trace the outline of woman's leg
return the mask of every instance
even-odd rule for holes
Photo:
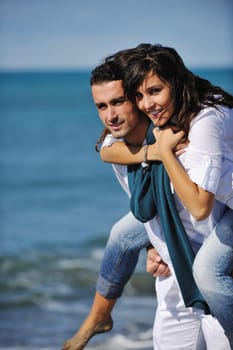
[[[151,244],[144,227],[144,224],[138,221],[130,211],[129,213],[122,218],[113,226],[106,246],[104,255],[100,269],[99,278],[98,276],[96,287],[97,292],[108,299],[116,299],[120,297],[126,284],[128,282],[134,271],[138,261],[140,251]]]
[[[91,309],[88,315],[84,321],[81,326],[72,338],[64,343],[62,350],[82,350],[86,346],[88,342],[95,334],[102,333],[109,331],[112,329],[113,322],[111,316],[111,312],[115,304],[116,300],[107,299],[96,292]]]
[[[118,297],[120,297],[126,284],[134,272],[139,256],[140,250],[151,245],[143,224],[136,220],[132,213],[128,213],[113,226],[106,246],[96,286],[96,292],[90,312],[78,331],[73,338],[64,343],[63,350],[82,350],[93,335],[111,330],[113,324],[111,316],[111,312],[115,304]]]
[[[217,224],[215,228],[198,252],[195,259],[193,268],[195,280],[201,292],[209,305],[212,312],[222,326],[230,342],[232,348],[233,350],[233,280],[232,276],[233,266],[233,210],[228,209],[222,218]]]

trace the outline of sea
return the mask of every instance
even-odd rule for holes
[[[59,350],[64,342],[76,332],[90,309],[95,291],[95,285],[106,242],[113,224],[129,211],[128,198],[119,185],[113,174],[111,165],[101,161],[99,155],[95,150],[95,143],[102,130],[102,126],[92,99],[89,84],[90,70],[76,70],[72,71],[18,71],[0,73],[0,283],[0,350]],[[156,298],[154,290],[154,278],[145,272],[145,252],[142,251],[135,273],[127,285],[113,312],[114,326],[112,331],[92,338],[86,347],[87,350],[120,350],[135,349],[152,350],[152,330],[156,306]],[[233,69],[196,69],[193,71],[233,94]]]

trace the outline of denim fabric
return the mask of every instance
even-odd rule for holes
[[[199,288],[208,303],[211,310],[222,326],[230,342],[232,348],[233,350],[233,278],[229,276],[233,269],[233,210],[228,209],[225,214],[215,227],[215,228],[208,238],[203,244],[195,258],[193,269],[194,273],[194,277]]]
[[[109,299],[115,299],[121,296],[124,288],[134,271],[139,257],[140,250],[150,245],[151,244],[143,224],[136,219],[131,212],[130,212],[118,221],[112,228],[106,247],[100,270],[100,273],[96,285],[96,289],[100,294]]]

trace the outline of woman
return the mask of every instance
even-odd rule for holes
[[[233,349],[233,280],[230,274],[233,269],[233,216],[232,212],[233,204],[232,176],[233,164],[233,97],[218,87],[214,86],[208,81],[195,75],[186,68],[181,58],[174,49],[159,45],[141,44],[128,55],[126,59],[124,78],[125,91],[131,100],[136,103],[137,107],[147,115],[155,126],[154,134],[156,139],[156,153],[155,160],[160,159],[163,163],[170,178],[174,191],[174,197],[182,221],[189,235],[192,235],[192,226],[196,228],[203,236],[204,243],[194,262],[194,277],[211,310],[222,325]],[[121,149],[115,162],[133,162],[153,160],[151,149],[144,146],[142,151],[139,146],[135,155],[131,154],[128,161],[122,153],[124,145],[120,144]],[[177,159],[173,151],[176,146],[181,140],[189,142],[186,151]],[[208,239],[211,229],[217,222],[218,201],[226,204],[225,212]],[[106,155],[109,151],[106,146],[102,151],[104,161],[114,162],[113,158]],[[127,155],[131,148],[127,145]],[[214,260],[215,270],[211,269]],[[121,153],[122,160],[118,159]]]

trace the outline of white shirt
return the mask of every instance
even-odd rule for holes
[[[222,199],[222,202],[215,200],[211,213],[207,219],[200,221],[196,221],[184,206],[174,191],[173,194],[177,209],[185,229],[195,250],[195,245],[200,245],[203,241],[210,233],[223,214],[225,207],[224,203],[231,204],[233,199],[232,180],[233,152],[233,115],[231,110],[224,108],[224,114],[213,108],[204,108],[192,122],[189,137],[190,142],[185,153],[178,158],[192,180],[202,188],[216,194],[216,198]],[[158,216],[145,224],[146,229],[152,243],[158,251],[164,261],[170,264],[170,259],[161,229]],[[113,169],[118,180],[125,191],[130,197],[127,172],[127,166],[113,164]],[[102,147],[108,146],[117,141],[109,134],[104,141]]]
[[[218,111],[212,107],[203,109],[192,122],[189,137],[190,144],[187,149],[185,156],[181,161],[193,182],[197,184],[204,189],[216,195],[216,199],[226,204],[231,208],[233,208],[233,109],[220,106]]]

